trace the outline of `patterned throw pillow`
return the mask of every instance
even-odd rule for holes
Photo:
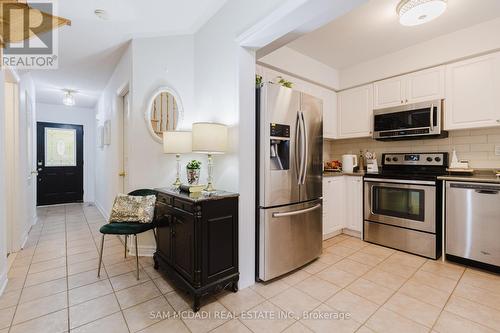
[[[123,222],[128,222],[151,223],[153,219],[156,199],[156,195],[142,196],[134,196],[119,194],[115,199],[110,218],[110,223]]]

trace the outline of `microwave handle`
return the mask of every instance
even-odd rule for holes
[[[431,104],[430,115],[430,131],[433,132],[434,130],[434,104]]]

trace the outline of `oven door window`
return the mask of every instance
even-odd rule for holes
[[[375,214],[407,219],[417,221],[424,222],[425,218],[425,210],[424,206],[425,200],[425,190],[400,188],[377,186],[372,186],[372,212]]]

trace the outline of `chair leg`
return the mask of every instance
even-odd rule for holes
[[[101,241],[101,245],[99,261],[98,272],[97,276],[98,278],[100,277],[100,273],[102,264],[103,253],[104,245],[104,240],[105,234],[103,234],[102,237]]]
[[[139,280],[139,264],[138,247],[137,234],[133,235],[135,236],[135,244],[136,260],[136,264],[137,276],[137,280]]]
[[[124,257],[126,260],[127,256],[127,245],[128,235],[125,235],[125,239],[124,246],[125,248],[124,253]]]

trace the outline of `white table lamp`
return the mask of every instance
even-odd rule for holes
[[[180,177],[180,154],[185,153],[192,153],[192,137],[191,132],[187,131],[167,131],[163,133],[163,149],[165,154],[176,154],[177,169],[176,174],[176,179],[173,185],[178,188],[181,184]]]
[[[204,153],[208,154],[208,175],[207,186],[204,191],[215,192],[213,185],[213,162],[212,155],[217,154],[224,154],[227,150],[228,129],[226,125],[215,123],[199,122],[201,123],[193,123],[192,130],[192,151],[198,153]]]

